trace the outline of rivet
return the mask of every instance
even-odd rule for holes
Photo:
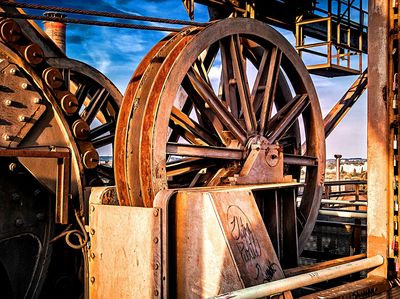
[[[95,210],[95,206],[93,204],[91,207],[91,211],[94,212]]]
[[[26,88],[27,90],[28,84],[24,82],[24,83],[21,84],[21,88],[25,90]]]
[[[91,258],[94,259],[95,257],[95,253],[93,251],[91,254]]]
[[[18,227],[22,226],[24,223],[23,219],[19,218],[18,217],[15,221],[15,225]]]
[[[6,106],[11,106],[12,104],[12,100],[8,100],[10,99],[6,100],[5,99],[4,104]]]
[[[158,296],[159,295],[159,291],[158,290],[154,290],[154,296]]]
[[[10,141],[11,139],[11,138],[8,134],[4,134],[3,137],[4,140],[6,141]]]
[[[33,99],[33,103],[38,104],[42,103],[41,102],[41,99],[36,97]]]
[[[25,122],[29,119],[25,116],[21,115],[20,117],[19,115],[19,121],[21,122]]]
[[[155,263],[154,268],[155,270],[159,269],[159,264],[157,263]]]
[[[94,235],[95,234],[95,230],[93,229],[91,229],[90,232],[91,235]]]
[[[9,71],[9,72],[11,75],[15,75],[16,71],[16,69],[15,68],[11,68]]]
[[[90,282],[93,283],[95,282],[95,277],[92,276],[90,279]]]
[[[157,244],[159,240],[156,236],[153,241],[155,241],[153,242]]]
[[[12,193],[11,195],[11,199],[14,201],[18,201],[22,198],[21,197],[18,193]]]
[[[158,210],[159,209],[154,209],[154,212],[153,213],[155,217],[157,217],[159,213]]]
[[[42,212],[40,212],[36,214],[36,219],[40,221],[44,220],[45,216],[46,215]]]
[[[10,163],[9,166],[9,170],[13,172],[14,171],[16,170],[17,166],[17,164],[15,163]]]

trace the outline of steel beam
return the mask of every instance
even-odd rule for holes
[[[237,299],[242,298],[260,298],[278,294],[287,291],[329,280],[376,267],[384,264],[384,258],[379,255],[372,257],[328,268],[307,273],[279,280],[231,292],[214,297],[215,298],[224,299],[233,298]]]
[[[367,240],[368,256],[373,256],[379,254],[383,256],[385,261],[382,266],[373,271],[369,274],[386,277],[387,273],[386,261],[389,243],[388,227],[391,223],[390,218],[390,203],[392,202],[393,160],[390,153],[390,135],[389,112],[390,107],[387,96],[388,92],[388,80],[390,75],[389,64],[389,1],[385,0],[369,0],[369,28],[368,39],[373,42],[368,43],[368,65],[369,69],[368,96],[368,208],[368,228],[367,232],[368,236]]]

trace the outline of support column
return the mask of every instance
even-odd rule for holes
[[[389,36],[389,5],[392,1],[382,0],[369,0],[368,39],[368,70],[369,74],[368,87],[368,219],[368,241],[367,239],[368,256],[374,256],[380,253],[384,258],[384,264],[369,273],[376,276],[387,277],[387,263],[388,251],[390,247],[390,228],[392,221],[392,214],[393,190],[392,186],[393,178],[393,156],[391,148],[390,135],[390,109],[392,109],[388,99],[389,87],[389,80],[391,72],[389,64],[389,53],[390,49]]]

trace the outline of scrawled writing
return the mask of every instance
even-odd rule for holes
[[[261,276],[263,280],[263,283],[265,283],[269,282],[273,280],[273,277],[277,270],[277,265],[274,263],[266,263],[268,264],[263,266],[258,263],[256,265],[256,269],[257,273],[255,279],[256,280],[260,279]]]
[[[241,209],[237,206],[229,206],[227,213],[231,236],[234,241],[237,248],[240,253],[242,260],[246,263],[260,256],[261,254],[261,250],[259,242],[255,236],[252,230],[250,221]]]

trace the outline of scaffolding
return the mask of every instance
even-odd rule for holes
[[[363,0],[328,0],[325,7],[315,7],[313,14],[304,14],[297,17],[296,22],[296,49],[305,62],[310,73],[328,77],[355,75],[361,74],[363,65],[362,58],[362,54],[366,52],[364,38],[367,32],[367,23],[366,21],[368,14],[363,8]],[[322,41],[315,38],[315,32],[319,31],[327,38]]]

